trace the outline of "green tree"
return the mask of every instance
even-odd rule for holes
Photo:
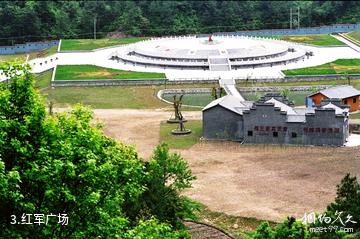
[[[355,233],[360,231],[360,185],[357,181],[357,177],[347,174],[341,181],[341,182],[337,187],[337,194],[334,202],[330,204],[327,208],[327,212],[335,219],[337,217],[336,214],[342,212],[341,218],[345,219],[348,215],[352,216],[351,221],[354,221],[358,223],[347,222],[345,226],[338,221],[337,224],[339,226],[353,228]]]
[[[140,204],[138,204],[130,214],[130,218],[139,217],[143,217],[147,218],[152,215],[153,215],[161,221],[170,223],[172,225],[176,228],[181,228],[182,226],[181,220],[187,218],[195,219],[194,211],[199,209],[199,205],[186,197],[180,195],[180,192],[185,189],[190,188],[192,182],[195,178],[192,174],[186,161],[182,159],[180,155],[175,153],[170,153],[167,144],[162,144],[157,146],[150,161],[145,164],[145,170],[147,173],[146,184],[146,189],[139,200]]]
[[[126,215],[128,209],[126,202],[137,204],[142,195],[146,191],[146,187],[143,183],[149,175],[144,169],[144,163],[139,158],[134,148],[121,144],[103,134],[100,124],[94,124],[92,111],[78,105],[70,112],[59,113],[51,115],[46,114],[44,103],[38,92],[34,90],[33,79],[27,66],[17,65],[8,65],[3,68],[6,74],[11,78],[9,84],[0,84],[0,238],[143,238],[147,238],[146,233],[151,233],[151,238],[156,238],[156,235],[166,235],[161,238],[182,238],[187,233],[181,230],[177,231],[170,226],[150,217],[141,222],[131,220]],[[67,214],[69,224],[63,226],[55,220],[50,220],[47,226],[43,225],[21,225],[21,215],[30,214],[34,223],[34,214]],[[174,188],[181,188],[188,184],[186,180],[190,177],[186,172],[180,180],[176,180]],[[20,225],[13,224],[15,216]],[[171,166],[183,166],[181,164]]]
[[[290,217],[282,223],[273,228],[271,228],[267,222],[261,224],[254,234],[249,237],[249,239],[306,239],[310,238],[309,235],[307,228],[302,222],[298,221],[296,221],[294,217]]]

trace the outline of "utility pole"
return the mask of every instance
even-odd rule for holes
[[[297,12],[295,9],[294,14],[292,8],[290,8],[290,29],[292,29],[296,26],[298,28],[300,28],[300,7],[297,7]],[[298,17],[294,19],[294,15],[296,15],[295,18],[296,16]]]
[[[96,40],[96,25],[97,17],[95,14],[94,21],[94,40]]]

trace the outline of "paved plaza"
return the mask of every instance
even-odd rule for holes
[[[60,52],[45,58],[39,58],[29,61],[34,73],[42,72],[52,68],[58,65],[72,65],[87,64],[116,69],[147,72],[164,72],[169,80],[175,80],[179,79],[183,80],[206,79],[230,78],[243,79],[248,78],[252,79],[259,78],[283,78],[282,70],[307,67],[319,65],[341,59],[360,58],[360,53],[347,45],[338,47],[320,47],[287,42],[279,40],[256,38],[247,39],[243,37],[233,38],[220,38],[214,37],[214,41],[218,41],[217,44],[208,45],[200,43],[207,38],[182,38],[166,38],[147,40],[137,43],[122,46],[112,47],[86,52]],[[109,59],[116,54],[122,54],[133,49],[147,50],[153,53],[157,46],[162,49],[159,54],[163,53],[168,49],[176,53],[176,49],[181,50],[188,50],[187,54],[200,54],[204,52],[215,52],[216,55],[208,55],[212,58],[225,58],[234,53],[243,55],[247,52],[251,52],[254,54],[263,48],[263,53],[281,51],[282,48],[287,48],[292,47],[298,52],[312,52],[314,56],[306,57],[296,62],[292,62],[285,64],[261,67],[234,69],[222,71],[216,70],[198,70],[180,69],[160,67],[152,67],[140,65],[136,65]],[[337,36],[338,39],[347,43],[345,39]],[[213,62],[218,62],[222,60],[213,60]],[[243,53],[239,50],[244,49]],[[177,52],[180,58],[181,54]],[[182,55],[186,54],[183,51]]]

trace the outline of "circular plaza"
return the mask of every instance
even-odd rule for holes
[[[240,69],[264,67],[270,67],[278,65],[283,65],[304,60],[310,53],[300,46],[295,44],[283,41],[265,38],[259,38],[239,36],[217,36],[201,37],[192,36],[188,37],[160,38],[148,40],[123,48],[119,49],[111,55],[111,59],[120,63],[152,68],[189,70],[228,71]]]

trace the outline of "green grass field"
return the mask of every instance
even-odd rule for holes
[[[288,76],[297,75],[318,75],[339,74],[360,74],[360,59],[339,59],[337,60],[332,62],[317,66],[297,69],[291,70],[284,70],[283,73]]]
[[[149,109],[169,107],[171,106],[158,100],[154,94],[155,90],[148,86],[100,86],[98,87],[57,87],[54,89],[48,89],[41,92],[48,98],[48,101],[52,101],[56,107],[65,107],[80,103],[87,105],[93,108],[109,109],[114,108],[144,109]]]
[[[147,38],[135,37],[133,38],[126,38],[104,39],[96,39],[98,40],[90,39],[63,39],[61,45],[61,51],[67,51],[86,50],[93,50],[99,48],[107,47],[111,46],[127,44],[134,43],[145,39]]]
[[[85,80],[108,79],[157,79],[162,78],[160,79],[165,79],[165,74],[163,73],[139,72],[119,70],[107,68],[100,67],[92,65],[58,65],[56,73],[55,80]]]
[[[189,148],[198,142],[199,142],[200,137],[202,137],[202,121],[200,120],[189,120],[189,121],[185,123],[185,128],[190,129],[192,130],[191,134],[185,135],[178,135],[176,136],[171,134],[171,130],[178,128],[178,124],[169,124],[165,122],[161,122],[160,127],[160,141],[163,142],[167,143],[170,148],[181,149],[185,149]]]
[[[284,36],[275,36],[276,39],[278,39],[293,42],[309,44],[320,46],[330,46],[328,45],[336,46],[340,46],[345,45],[344,43],[340,41],[328,34],[318,34],[316,35],[304,35]]]

